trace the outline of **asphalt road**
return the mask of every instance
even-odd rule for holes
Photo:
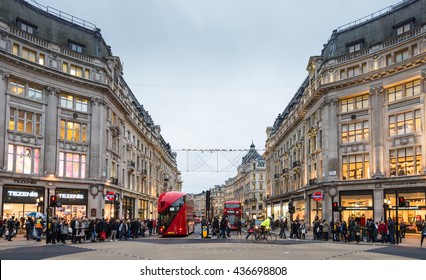
[[[203,239],[197,232],[187,237],[179,238],[165,238],[155,235],[149,237],[133,239],[127,241],[92,243],[47,245],[43,242],[27,241],[21,235],[10,242],[1,238],[0,243],[0,260],[142,260],[267,260],[426,260],[426,243],[421,249],[418,236],[404,238],[401,245],[385,245],[362,242],[358,244],[354,243],[348,243],[316,241],[311,239],[300,240],[278,239],[276,243],[270,245],[265,241],[257,244],[245,239],[245,232],[242,236],[238,236],[233,233],[231,237],[226,239]]]

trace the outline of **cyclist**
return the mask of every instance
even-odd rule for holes
[[[260,226],[261,226],[261,232],[264,233],[265,233],[266,229],[269,229],[270,227],[270,225],[272,217],[270,216],[268,216],[267,219],[266,219],[262,222]]]

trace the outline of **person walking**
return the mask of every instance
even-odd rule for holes
[[[6,237],[8,241],[12,241],[13,233],[14,235],[15,225],[15,218],[16,217],[12,216],[11,217],[7,222],[7,225],[8,235],[4,237]]]
[[[56,244],[57,231],[59,226],[56,216],[51,219],[50,227],[51,228],[47,230],[50,230],[50,241],[52,244]]]
[[[236,233],[238,237],[238,234],[241,238],[242,232],[242,224],[241,219],[238,219],[237,223],[236,227],[237,225],[237,231]]]
[[[250,221],[249,225],[249,229],[247,231],[248,235],[247,233],[246,239],[247,239],[253,234],[254,236],[255,232],[255,219],[254,219]]]
[[[220,231],[219,238],[221,237],[226,238],[226,233],[227,235],[226,231],[228,226],[227,216],[223,216],[223,217],[220,222]]]
[[[356,222],[354,228],[355,239],[357,244],[360,242],[361,229],[360,224],[359,222]]]
[[[388,220],[388,229],[389,237],[389,241],[391,244],[395,244],[395,223],[390,217]]]
[[[379,226],[378,227],[378,233],[381,235],[381,239],[382,245],[385,241],[387,245],[388,242],[387,233],[387,228],[385,223],[384,222],[380,222]]]
[[[36,230],[37,236],[36,240],[37,242],[41,242],[41,238],[43,229],[44,223],[42,219],[43,218],[39,216],[39,217],[36,218],[35,228]]]
[[[327,241],[328,241],[330,229],[330,226],[326,219],[323,219],[323,226],[322,230],[323,234],[322,240]]]
[[[33,238],[34,222],[33,223],[32,217],[28,217],[28,218],[25,224],[26,233],[26,237],[28,241],[29,240]]]
[[[423,226],[421,234],[421,241],[420,245],[422,248],[424,238],[426,237],[426,221],[425,223],[424,221]]]
[[[281,217],[280,220],[280,230],[279,237],[282,238],[286,239],[286,234],[285,232],[287,228],[287,218],[283,219],[283,217]]]
[[[114,220],[111,227],[111,231],[110,242],[116,242],[117,240],[117,232],[119,228],[120,225],[117,218],[116,220]]]
[[[62,218],[62,222],[60,227],[61,237],[61,242],[64,244],[66,244],[66,239],[68,238],[69,234],[69,226],[68,221],[64,218]]]
[[[82,241],[82,238],[84,241],[85,233],[85,226],[81,218],[80,218],[76,221],[75,225],[76,231],[76,237],[77,239],[75,243],[78,241],[81,245]]]

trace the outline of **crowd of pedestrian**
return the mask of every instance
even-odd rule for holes
[[[6,240],[11,241],[23,229],[24,235],[27,240],[35,240],[39,242],[44,235],[49,243],[55,244],[60,243],[66,244],[68,241],[74,244],[85,242],[102,242],[109,238],[110,242],[121,240],[128,240],[141,237],[150,236],[158,232],[158,225],[157,220],[151,219],[116,219],[94,218],[96,219],[74,217],[70,220],[63,218],[51,217],[48,224],[43,216],[39,216],[35,218],[30,217],[18,219],[13,216],[0,221],[0,238],[4,234]]]

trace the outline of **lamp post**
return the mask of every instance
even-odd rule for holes
[[[337,190],[334,183],[333,181],[329,190],[329,194],[331,198],[331,203],[332,207],[333,207],[334,200],[334,196],[335,197],[338,195]],[[335,241],[335,229],[334,231],[335,226],[334,217],[334,213],[333,208],[332,209],[331,213],[332,215],[332,222],[333,226],[331,227],[332,233],[333,241]]]
[[[386,225],[387,223],[387,221],[386,212],[389,211],[389,218],[390,216],[390,211],[391,203],[390,199],[386,199],[385,197],[383,205],[384,211],[384,221]]]

